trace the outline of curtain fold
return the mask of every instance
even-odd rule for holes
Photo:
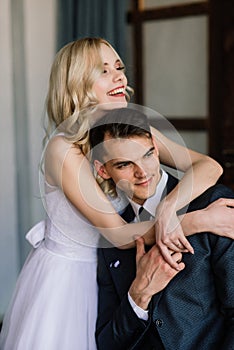
[[[109,41],[124,60],[125,58],[125,46],[126,20],[126,16],[128,5],[128,1],[124,0],[58,0],[57,15],[58,32],[57,49],[59,49],[64,45],[69,42],[83,37],[90,36],[102,37]]]

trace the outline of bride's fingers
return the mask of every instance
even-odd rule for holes
[[[234,199],[226,198],[221,198],[208,205],[211,207],[218,205],[221,206],[227,206],[233,208],[234,208]]]
[[[234,199],[226,199],[226,206],[231,207],[229,208],[234,208]]]
[[[178,244],[173,242],[167,242],[167,244],[165,244],[167,247],[169,251],[176,252],[188,252],[188,251],[179,241]]]
[[[182,236],[175,240],[176,239],[172,240],[172,239],[170,240],[168,239],[162,243],[165,245],[170,249],[174,250],[175,251],[189,252],[193,254],[194,254],[194,250],[190,243],[189,242],[185,237],[186,236]]]

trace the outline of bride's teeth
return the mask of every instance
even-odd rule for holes
[[[121,93],[125,92],[124,91],[124,89],[122,88],[118,88],[120,89],[116,89],[110,92],[109,91],[109,95],[113,95]]]

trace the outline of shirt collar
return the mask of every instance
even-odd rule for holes
[[[161,200],[162,195],[167,183],[168,178],[168,174],[163,170],[161,168],[161,176],[160,180],[158,184],[154,195],[147,199],[143,205],[143,208],[147,210],[154,218],[156,210],[156,209],[159,204]],[[138,213],[141,206],[142,208],[142,205],[140,205],[135,202],[129,198],[129,202],[131,203],[133,209],[136,216],[138,216]]]

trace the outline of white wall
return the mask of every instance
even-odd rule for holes
[[[32,225],[42,217],[44,212],[41,204],[38,181],[38,166],[40,158],[43,133],[41,122],[44,110],[44,102],[47,89],[48,75],[55,51],[56,0],[0,0],[0,45],[1,49],[0,62],[0,80],[1,84],[0,99],[0,128],[1,132],[0,145],[0,160],[1,164],[0,179],[1,193],[0,200],[0,318],[4,314],[15,284],[20,267],[19,241],[23,239],[25,232],[21,232],[22,226],[28,227]],[[25,178],[28,180],[27,189],[25,196],[17,197],[20,192],[20,180]],[[17,158],[21,154],[18,148],[26,147],[25,151],[28,155],[27,160],[22,157],[23,163]],[[25,245],[20,249],[30,249]],[[22,223],[22,216],[26,218]]]
[[[44,132],[42,126],[42,122],[44,115],[44,108],[50,70],[55,53],[56,22],[56,0],[25,0],[25,44],[27,67],[28,113],[29,131],[30,129],[29,137],[30,151],[29,155],[30,163],[32,196],[32,218],[34,224],[38,219],[38,213],[42,212],[42,204],[40,198],[38,176],[38,170],[42,148],[42,140],[44,136]]]
[[[10,2],[7,0],[0,1],[0,45],[2,53],[0,57],[0,80],[1,84],[0,103],[0,128],[1,132],[0,143],[0,165],[1,163],[0,180],[1,191],[0,200],[0,286],[0,318],[4,311],[9,293],[14,285],[17,272],[18,255],[17,250],[17,220],[15,200],[16,186],[15,180],[16,174],[14,145],[13,108],[12,83],[11,48],[11,23]]]

